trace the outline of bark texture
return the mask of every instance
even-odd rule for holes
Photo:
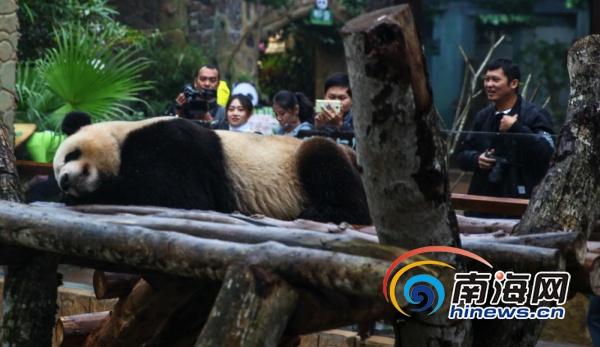
[[[363,180],[372,216],[380,242],[410,249],[428,245],[459,245],[457,222],[450,203],[445,145],[441,136],[438,115],[433,105],[424,59],[415,23],[409,6],[403,5],[384,9],[363,15],[347,23],[342,30],[353,96],[353,111],[359,163],[363,170]],[[470,344],[469,322],[447,320],[441,313],[430,317],[418,315],[399,326],[399,335],[402,345],[466,345]],[[456,264],[458,259],[446,254],[440,258]]]
[[[5,270],[5,280],[3,298],[3,318],[1,332],[3,346],[47,346],[51,344],[52,330],[55,321],[57,286],[57,260],[56,256],[39,253],[32,253],[24,264],[7,266]],[[0,50],[0,199],[12,201],[22,201],[22,196],[13,151],[13,140],[8,127],[12,128],[16,106],[15,101],[15,71],[17,56],[18,29],[17,4],[16,0],[0,0]]]
[[[270,241],[252,245],[200,238],[173,232],[163,232],[132,226],[113,225],[92,220],[88,217],[71,214],[51,213],[49,209],[0,201],[0,242],[68,255],[115,263],[184,277],[218,279],[222,280],[227,267],[236,261],[267,268],[294,284],[313,285],[319,288],[330,289],[353,295],[376,296],[380,294],[379,283],[389,265],[389,261],[322,250],[285,246],[280,243]]]
[[[209,347],[218,345],[227,346],[277,346],[290,317],[296,306],[298,295],[292,287],[276,276],[261,269],[235,264],[229,267],[220,291],[206,323],[203,328],[195,346],[200,347]]]
[[[567,64],[570,80],[570,91],[566,122],[561,131],[551,166],[532,197],[527,210],[515,232],[517,234],[526,234],[560,230],[582,232],[589,237],[599,211],[597,204],[600,198],[600,125],[600,35],[591,35],[577,41],[568,52]]]
[[[598,215],[598,203],[600,196],[600,109],[600,35],[591,35],[576,41],[568,52],[567,61],[570,80],[570,91],[566,122],[561,131],[556,150],[549,171],[534,193],[520,224],[516,227],[515,234],[521,235],[553,231],[565,231],[580,232],[589,237]],[[483,322],[476,330],[476,340],[487,346],[534,346],[542,330],[543,321],[495,321]]]

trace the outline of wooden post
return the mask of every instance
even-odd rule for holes
[[[27,252],[27,262],[17,265],[11,265],[6,268],[3,298],[3,316],[1,332],[2,346],[47,346],[51,344],[52,331],[55,321],[57,286],[58,282],[56,273],[57,267],[57,260],[55,256],[43,253]],[[1,85],[0,92],[0,127],[0,200],[21,201],[22,197],[13,150],[13,140],[8,127],[12,128],[16,106],[14,78],[17,55],[17,40],[10,39],[18,37],[17,1],[11,0],[0,0],[0,30],[3,34],[0,38],[0,74]],[[7,248],[6,244],[0,247]],[[0,229],[0,234],[5,230]]]
[[[298,296],[292,287],[275,275],[258,268],[235,264],[229,267],[221,289],[206,323],[196,343],[196,347],[225,346],[276,346],[280,339],[287,325],[288,320],[295,309]]]
[[[439,116],[433,104],[422,50],[410,6],[402,5],[365,14],[350,21],[342,29],[346,56],[353,97],[354,128],[357,139],[357,151],[370,210],[381,243],[394,245],[409,249],[430,245],[458,246],[459,242],[457,222],[450,204],[446,151],[439,124]],[[469,321],[449,321],[441,311],[433,316],[419,315],[398,327],[402,345],[468,345],[470,341]],[[435,257],[452,263],[461,268],[461,259],[447,253]],[[450,282],[449,274],[444,274],[443,282]]]

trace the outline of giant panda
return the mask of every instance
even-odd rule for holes
[[[287,220],[299,218],[338,223],[371,224],[364,190],[357,170],[354,151],[325,138],[313,138],[305,141],[285,136],[269,136],[208,129],[190,120],[174,117],[158,117],[134,122],[119,121],[107,122],[84,126],[64,141],[57,151],[53,164],[56,178],[68,204],[92,204],[150,205],[188,209],[214,210],[227,213],[238,211],[244,214],[262,214],[270,217]]]

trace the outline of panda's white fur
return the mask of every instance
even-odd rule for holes
[[[240,212],[247,214],[259,213],[276,218],[285,219],[296,218],[301,212],[306,198],[298,177],[294,154],[299,148],[301,141],[295,138],[282,136],[268,136],[220,130],[216,131],[223,145],[227,168],[235,192],[242,192],[242,194],[235,194],[236,205]]]

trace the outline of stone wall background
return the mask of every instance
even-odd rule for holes
[[[11,129],[14,121],[16,105],[16,100],[15,79],[17,56],[17,46],[19,35],[18,31],[17,2],[16,0],[0,0],[0,120]],[[11,135],[11,143],[13,142]]]

